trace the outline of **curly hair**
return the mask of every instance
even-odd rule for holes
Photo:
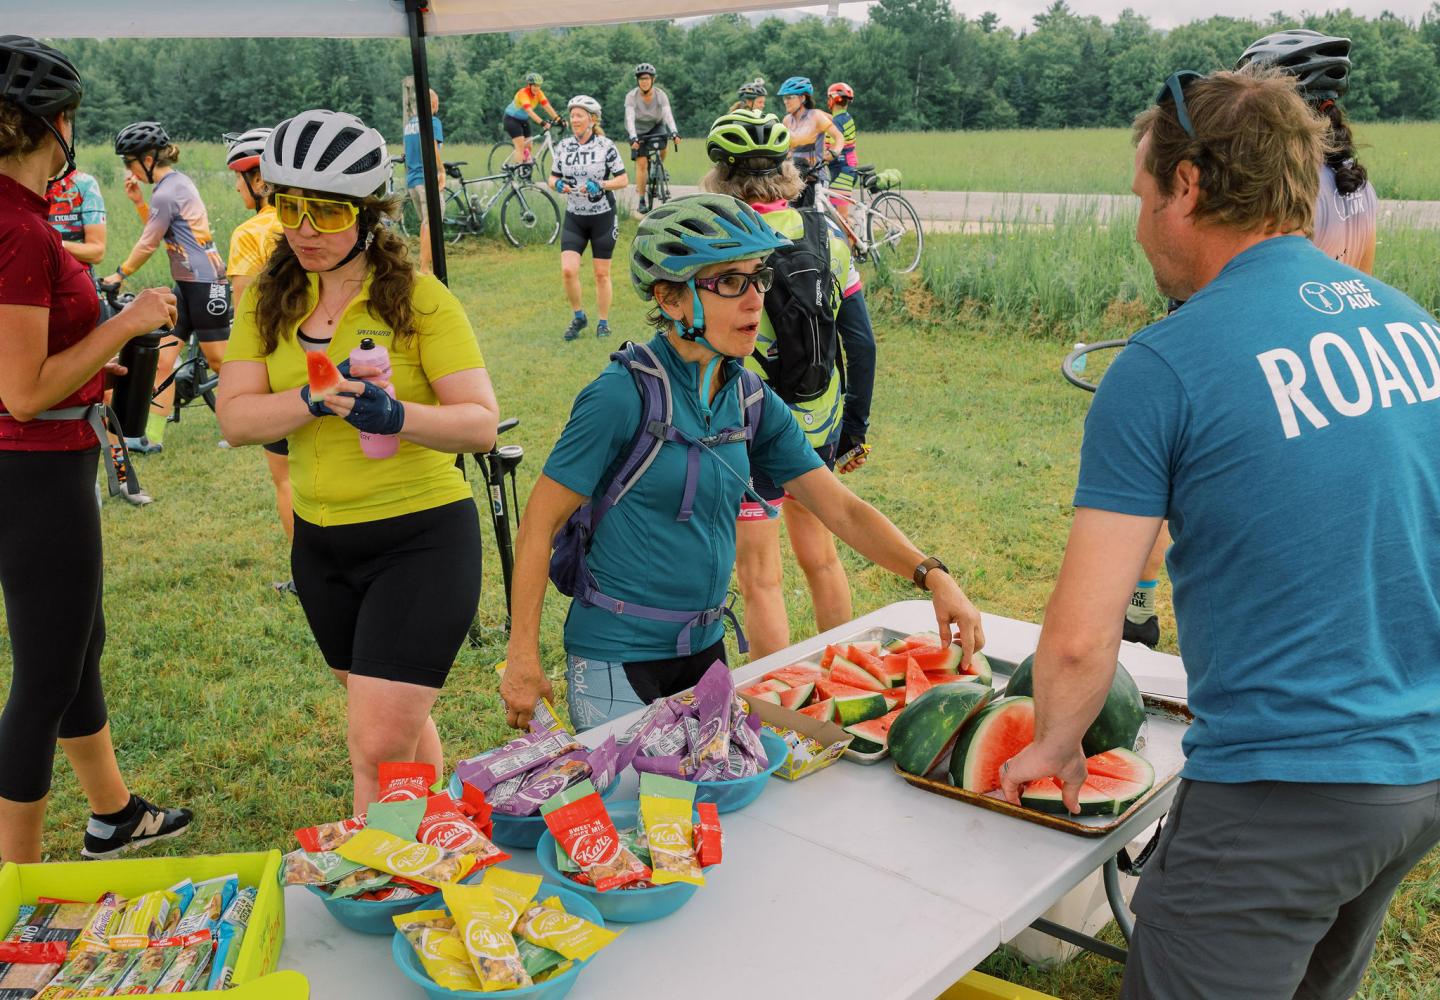
[[[744,172],[723,164],[716,164],[701,178],[699,186],[702,191],[729,195],[750,204],[755,204],[779,201],[794,201],[804,189],[804,183],[793,161],[787,159],[781,162],[779,169],[771,173],[755,174]]]
[[[412,302],[415,273],[405,241],[383,224],[382,219],[396,217],[401,197],[373,195],[362,199],[348,199],[359,205],[358,232],[368,235],[370,242],[364,253],[371,276],[367,308],[371,315],[392,329],[397,344],[416,335]],[[285,239],[277,241],[276,247],[254,284],[256,321],[265,355],[273,353],[282,341],[294,337],[294,330],[311,310],[308,274]],[[317,197],[335,198],[335,195],[316,193]]]

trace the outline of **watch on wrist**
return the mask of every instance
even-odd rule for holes
[[[928,574],[931,570],[938,569],[948,574],[948,567],[940,560],[934,556],[925,558],[913,571],[912,578],[918,588],[928,590],[925,581]]]

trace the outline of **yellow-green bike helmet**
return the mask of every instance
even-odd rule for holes
[[[750,172],[764,173],[774,170],[789,154],[789,131],[774,114],[750,109],[740,109],[721,116],[714,121],[708,134],[706,146],[707,154],[711,161],[733,167],[748,168]]]

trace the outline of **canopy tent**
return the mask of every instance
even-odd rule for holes
[[[634,0],[393,0],[248,0],[239,4],[222,0],[143,0],[137,4],[118,4],[113,0],[63,0],[64,18],[58,18],[55,4],[23,0],[0,0],[0,19],[4,32],[41,37],[410,37],[416,92],[423,95],[430,89],[424,37],[430,34],[470,34],[660,19],[804,5],[807,0],[649,0],[643,7]],[[438,177],[432,157],[423,157],[429,218],[441,219]],[[436,275],[447,280],[442,227],[432,226],[430,233]],[[434,148],[430,115],[419,115],[422,150]]]

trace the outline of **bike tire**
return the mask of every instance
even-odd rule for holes
[[[561,223],[561,213],[554,199],[543,189],[535,185],[522,185],[513,188],[501,202],[500,211],[501,229],[507,241],[517,248],[553,244],[558,236]]]
[[[468,197],[459,191],[450,190],[444,200],[442,210],[442,220],[444,239],[451,244],[458,244],[464,236],[473,231],[472,210]]]
[[[1100,380],[1114,358],[1128,344],[1128,339],[1115,339],[1086,344],[1068,353],[1061,363],[1061,374],[1071,384],[1080,389],[1093,393],[1098,390]],[[1075,370],[1075,363],[1083,357],[1087,358],[1083,375]],[[1092,358],[1088,357],[1097,352],[1115,350],[1116,354]],[[1096,364],[1091,367],[1092,360]]]
[[[870,246],[870,256],[883,255],[892,270],[901,273],[910,273],[918,267],[924,247],[924,235],[920,217],[909,201],[895,191],[879,193],[870,203],[866,219],[866,239]]]
[[[509,162],[514,152],[513,143],[508,139],[495,142],[490,149],[487,158],[487,166],[486,173],[492,175],[500,172],[504,165]]]

